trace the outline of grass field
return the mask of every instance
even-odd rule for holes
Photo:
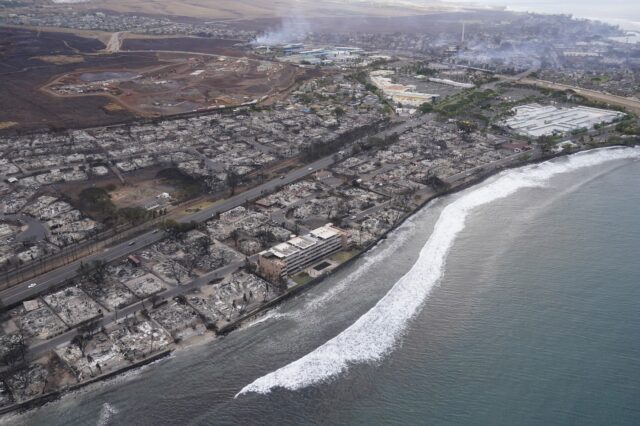
[[[312,278],[308,273],[304,272],[301,272],[293,276],[291,276],[291,279],[299,285],[303,285],[306,284],[312,280]]]
[[[336,253],[330,257],[331,260],[339,263],[343,263],[354,257],[354,256],[358,254],[358,250],[351,250],[347,251],[341,251],[337,253]]]

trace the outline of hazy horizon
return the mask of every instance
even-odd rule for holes
[[[553,0],[467,0],[462,2],[454,0],[443,0],[449,3],[455,3],[505,7],[509,10],[518,11],[523,11],[539,13],[560,14],[570,14],[577,18],[581,18],[598,20],[621,26],[624,30],[640,30],[640,2],[634,4],[627,0],[614,0],[606,2],[591,0],[568,0],[560,2]]]

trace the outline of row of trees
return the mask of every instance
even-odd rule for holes
[[[10,367],[24,363],[28,347],[26,343],[23,330],[20,324],[18,326],[18,330],[14,333],[3,336],[1,340],[0,357],[0,364]]]
[[[383,121],[362,126],[342,134],[330,141],[324,142],[317,141],[313,142],[302,150],[302,158],[306,161],[313,161],[336,152],[346,145],[354,142],[365,137],[370,134],[378,132],[383,125],[388,122],[384,119]]]
[[[102,330],[102,320],[99,318],[90,321],[77,328],[78,334],[72,339],[71,343],[79,348],[83,356],[85,356],[86,349],[91,340],[93,335]]]

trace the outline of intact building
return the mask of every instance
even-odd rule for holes
[[[581,129],[589,130],[602,123],[610,123],[617,119],[626,116],[622,112],[582,106],[568,107],[544,106],[534,103],[513,107],[514,116],[504,121],[502,125],[517,133],[533,137],[537,137],[558,134],[562,134]]]
[[[307,235],[295,237],[286,242],[277,245],[263,252],[259,253],[258,262],[261,273],[267,278],[273,281],[279,281],[288,276],[296,273],[310,266],[316,262],[349,246],[349,233],[330,224],[328,224],[312,231]]]

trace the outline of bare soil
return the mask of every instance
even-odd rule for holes
[[[137,115],[151,117],[164,116],[238,105],[268,97],[290,87],[303,71],[291,65],[252,59],[205,54],[201,55],[192,53],[163,53],[156,53],[160,65],[142,68],[129,67],[115,68],[84,68],[79,71],[58,76],[42,89],[51,96],[68,99],[80,97],[106,97]],[[108,70],[108,77],[101,77]],[[113,76],[126,76],[121,79]]]

